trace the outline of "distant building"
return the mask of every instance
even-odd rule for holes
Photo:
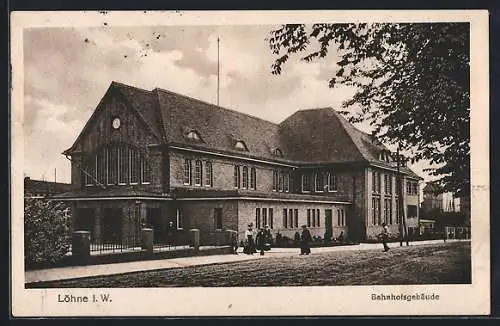
[[[74,210],[73,228],[83,230],[89,230],[93,238],[106,242],[114,242],[139,235],[142,221],[155,229],[155,238],[161,238],[172,224],[176,230],[200,229],[201,234],[227,229],[237,230],[242,238],[248,224],[253,223],[255,227],[269,225],[273,232],[292,238],[302,225],[307,225],[313,235],[335,237],[342,233],[351,240],[375,238],[384,222],[388,224],[391,233],[398,233],[400,221],[396,208],[397,200],[396,183],[397,165],[392,154],[375,138],[358,130],[333,108],[300,110],[278,124],[159,88],[149,91],[113,82],[72,146],[63,153],[72,160],[72,191],[59,195],[59,199],[70,202]],[[400,170],[403,186],[403,204],[408,228],[418,232],[420,177],[404,165]]]
[[[443,212],[443,192],[440,186],[434,182],[429,182],[423,189],[422,215],[426,215],[432,212]]]
[[[24,177],[24,193],[25,197],[32,198],[46,198],[54,195],[63,193],[72,190],[72,185],[67,183],[53,182],[38,180],[31,179],[30,177]]]

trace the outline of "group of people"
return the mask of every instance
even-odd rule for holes
[[[253,223],[248,224],[248,228],[245,232],[244,246],[243,253],[251,255],[260,251],[260,255],[264,255],[265,251],[271,250],[272,242],[272,236],[271,231],[268,225],[263,228],[259,228],[256,234],[253,229]],[[310,242],[313,240],[310,232],[304,224],[302,227],[302,232],[300,236],[300,255],[308,255],[311,253],[310,246]]]
[[[268,224],[263,228],[259,228],[256,234],[253,229],[253,223],[248,224],[248,228],[245,232],[244,247],[243,252],[246,254],[252,255],[258,251],[260,251],[260,255],[264,255],[264,252],[270,250],[272,245],[272,236],[271,231]]]

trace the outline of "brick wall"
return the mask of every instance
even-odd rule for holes
[[[273,176],[273,171],[287,171],[291,173],[292,169],[281,168],[275,167],[271,165],[253,162],[246,162],[234,159],[220,157],[180,151],[175,151],[171,150],[169,154],[170,172],[170,184],[172,188],[178,187],[195,188],[200,188],[200,186],[194,186],[194,178],[195,160],[201,160],[203,165],[203,180],[201,188],[205,188],[205,162],[209,160],[212,164],[213,176],[213,186],[209,189],[228,190],[235,189],[234,184],[234,169],[235,165],[240,165],[240,185],[242,185],[242,166],[248,166],[248,182],[250,187],[250,174],[251,168],[256,168],[256,190],[272,192]],[[184,185],[184,160],[190,158],[192,166],[191,186]]]
[[[273,209],[273,227],[271,231],[274,238],[278,231],[282,236],[286,236],[290,238],[294,237],[295,232],[300,231],[302,225],[307,224],[307,209],[319,209],[320,213],[320,227],[308,227],[312,236],[319,236],[323,239],[325,232],[325,209],[332,209],[332,225],[333,237],[337,237],[344,230],[344,236],[348,236],[348,226],[337,226],[337,208],[345,208],[346,222],[349,218],[348,213],[348,206],[339,204],[335,205],[313,203],[291,202],[255,201],[239,201],[238,208],[239,221],[238,222],[238,233],[239,239],[243,239],[245,231],[249,223],[253,223],[255,229],[256,224],[256,208],[260,208],[262,217],[262,208]],[[283,210],[287,208],[287,218],[289,213],[289,209],[298,209],[298,227],[290,227],[288,222],[287,228],[284,228],[283,219]],[[268,212],[268,223],[270,226],[269,217]]]

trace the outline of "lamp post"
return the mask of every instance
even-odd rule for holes
[[[406,223],[405,212],[403,204],[404,203],[403,198],[403,189],[401,172],[400,165],[405,162],[405,158],[399,154],[399,145],[397,148],[397,153],[396,157],[397,161],[397,173],[396,178],[398,199],[397,200],[397,214],[399,222],[400,240],[400,246],[403,246],[403,241],[406,240],[406,245],[409,246],[408,238],[407,234]]]

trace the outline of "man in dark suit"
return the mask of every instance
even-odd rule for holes
[[[312,238],[310,232],[307,228],[306,225],[302,225],[302,230],[300,246],[301,247],[301,251],[300,255],[309,255],[311,251],[310,248],[310,243],[312,240]]]

